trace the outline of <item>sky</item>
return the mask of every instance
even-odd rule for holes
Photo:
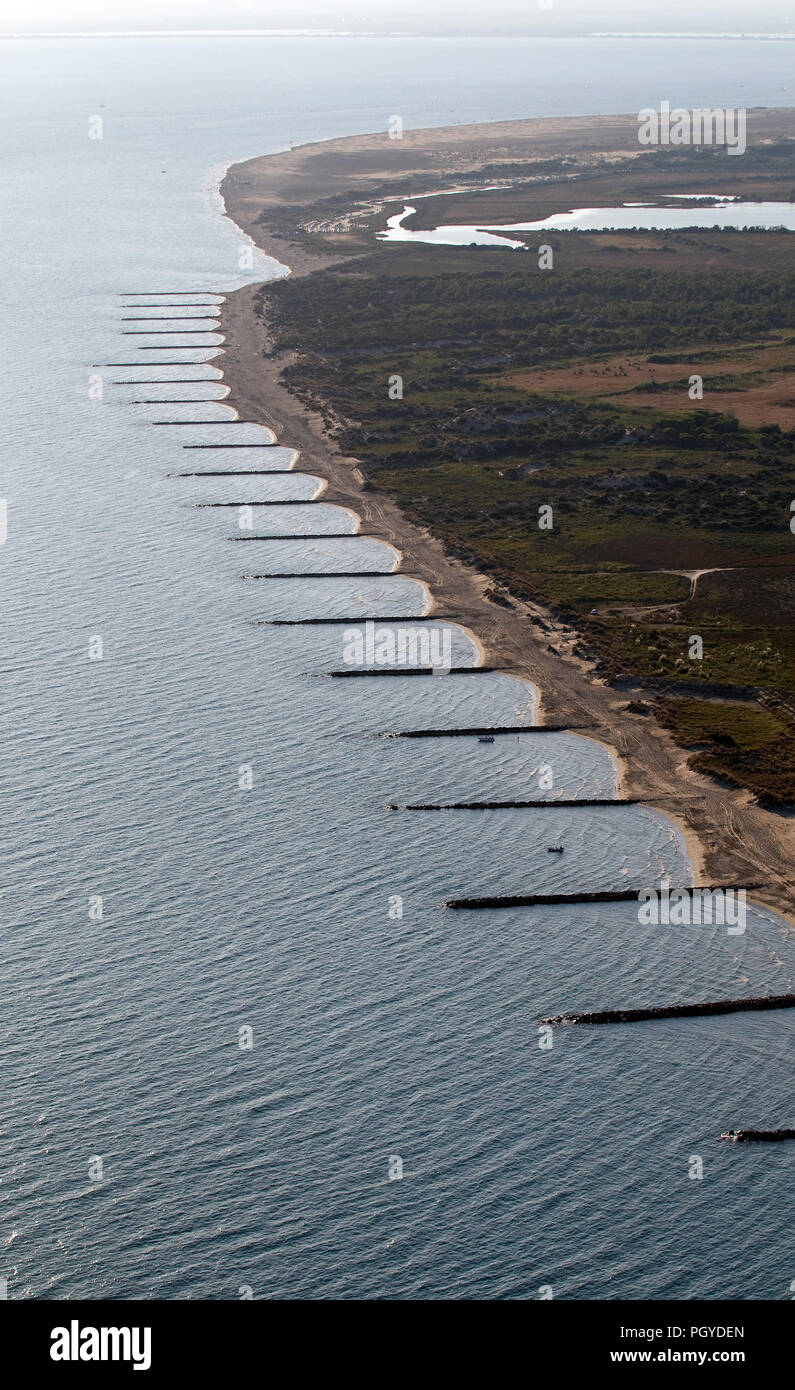
[[[0,0],[0,33],[42,31],[262,28],[306,28],[354,31],[403,31],[437,33],[585,33],[597,31],[726,32],[788,32],[795,29],[795,0]]]

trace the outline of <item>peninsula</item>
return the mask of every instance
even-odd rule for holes
[[[572,210],[685,200],[706,207],[727,196],[762,205],[790,202],[795,184],[795,111],[749,111],[748,150],[740,160],[719,149],[641,149],[636,115],[540,120],[358,136],[308,145],[234,165],[221,184],[227,213],[291,275],[230,294],[223,310],[224,374],[240,417],[267,424],[328,486],[323,499],[356,509],[364,533],[393,543],[433,595],[433,616],[461,623],[476,635],[489,666],[521,672],[538,688],[542,721],[571,726],[611,747],[619,763],[622,795],[656,806],[679,821],[700,882],[761,884],[754,898],[794,917],[792,804],[795,799],[795,578],[791,535],[793,371],[791,231],[711,229],[509,232],[527,248],[383,242],[383,229],[413,199],[409,226],[512,226]],[[547,534],[538,528],[539,509],[551,506],[556,524]],[[552,268],[542,268],[541,242],[553,252]],[[694,376],[703,382],[703,398],[688,393]],[[692,636],[702,638],[703,656],[692,658]]]

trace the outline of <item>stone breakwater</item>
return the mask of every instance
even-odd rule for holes
[[[583,1024],[590,1025],[642,1021],[673,1017],[701,1016],[736,1012],[779,1009],[795,1007],[795,993],[774,995],[696,1003],[643,1008],[554,1015],[540,1020],[546,1024]]]

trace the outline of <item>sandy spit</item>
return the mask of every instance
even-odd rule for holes
[[[367,489],[356,459],[340,455],[319,417],[287,391],[280,376],[290,357],[269,358],[265,327],[252,308],[258,286],[247,286],[230,295],[222,309],[225,352],[217,361],[231,390],[228,400],[243,418],[269,426],[280,441],[301,451],[301,467],[327,480],[322,500],[353,509],[362,518],[360,533],[388,541],[405,556],[402,571],[426,584],[433,594],[433,617],[464,625],[476,639],[488,663],[529,680],[536,689],[545,722],[563,723],[603,744],[618,762],[620,791],[662,811],[676,823],[685,840],[697,884],[730,885],[762,884],[750,896],[795,923],[795,891],[791,871],[795,841],[795,820],[763,809],[745,792],[722,786],[687,767],[687,755],[652,717],[628,712],[627,703],[638,692],[616,691],[599,679],[590,665],[573,654],[574,639],[541,607],[512,600],[509,609],[488,600],[494,581],[446,555],[440,541],[408,519],[389,497]],[[267,252],[302,277],[337,259],[309,254],[303,246],[269,234],[267,210],[350,191],[365,198],[368,185],[382,183],[385,177],[432,171],[453,174],[501,159],[566,152],[637,153],[635,115],[525,121],[409,132],[393,143],[383,132],[308,145],[231,166],[221,188],[229,216]],[[792,111],[749,111],[750,139],[766,139],[791,129]]]

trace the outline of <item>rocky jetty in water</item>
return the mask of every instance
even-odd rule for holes
[[[771,1130],[737,1129],[722,1133],[718,1138],[732,1142],[775,1142],[795,1138],[795,1129],[777,1129]]]
[[[547,1017],[540,1021],[545,1024],[602,1024],[641,1021],[672,1017],[697,1016],[753,1010],[769,1010],[795,1006],[795,992],[781,995],[772,995],[698,1003],[556,1015]]]

